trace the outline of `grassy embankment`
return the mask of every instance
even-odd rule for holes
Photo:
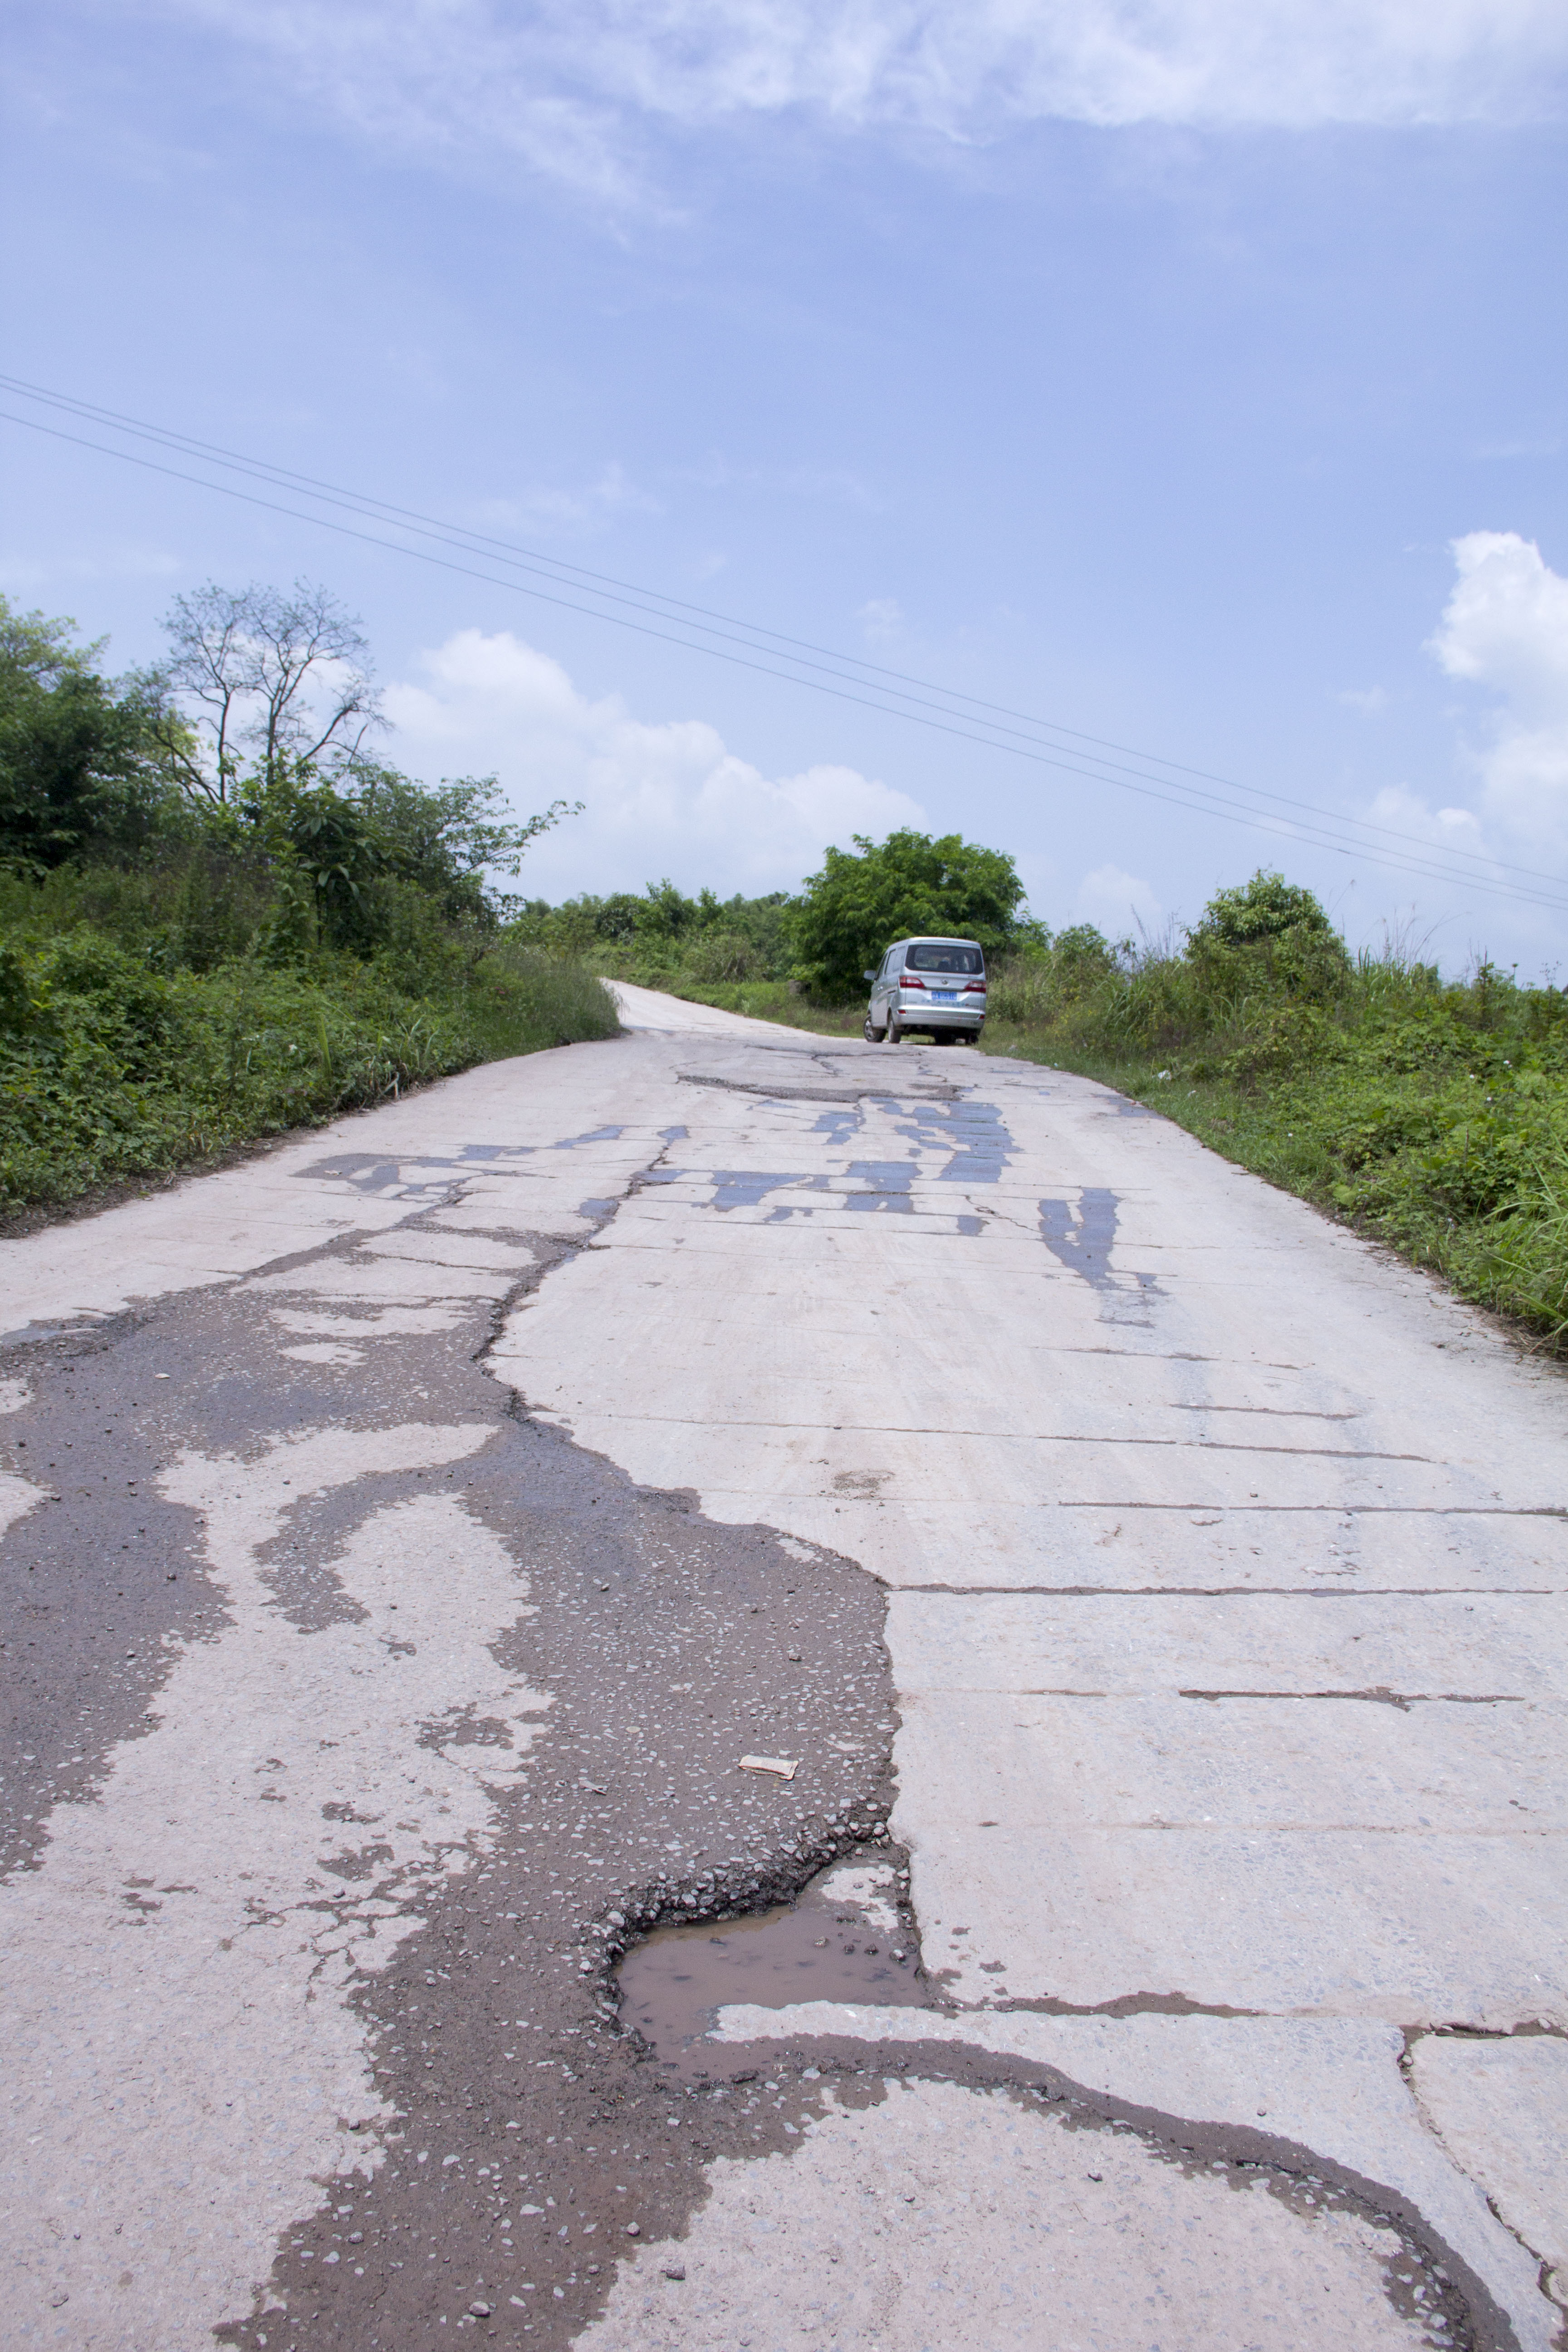
[[[62,867],[40,880],[0,877],[0,1213],[70,1200],[205,1162],[253,1141],[394,1097],[407,1087],[499,1056],[614,1034],[617,1023],[607,993],[585,969],[497,933],[474,938],[438,924],[411,896],[405,935],[370,956],[321,948],[280,957],[268,951],[272,894],[266,882],[220,859],[187,853],[143,871]]]

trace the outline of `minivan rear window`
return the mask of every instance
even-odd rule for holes
[[[906,968],[916,971],[952,974],[980,974],[984,970],[984,960],[978,946],[915,944],[907,950]]]

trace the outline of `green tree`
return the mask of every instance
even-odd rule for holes
[[[171,814],[171,796],[153,730],[152,708],[138,684],[116,688],[96,667],[102,645],[78,646],[72,620],[16,612],[0,596],[0,861],[35,877],[92,854],[111,856],[139,848]]]
[[[1205,985],[1243,994],[1261,988],[1310,1000],[1333,998],[1348,979],[1351,962],[1342,940],[1320,901],[1306,888],[1287,884],[1279,872],[1259,869],[1247,884],[1217,892],[1188,937],[1187,961],[1204,973]]]
[[[325,780],[308,763],[274,759],[232,783],[226,802],[208,806],[202,820],[209,835],[258,851],[268,863],[280,905],[268,936],[274,957],[316,943],[370,957],[408,928],[411,900],[421,906],[420,927],[437,923],[456,933],[492,933],[507,910],[507,901],[492,892],[490,877],[516,874],[528,844],[575,808],[561,801],[521,824],[507,822],[501,788],[496,776],[449,781],[429,789],[389,768],[359,766]]]
[[[1326,910],[1310,889],[1287,884],[1279,872],[1258,869],[1247,884],[1221,890],[1209,902],[1192,935],[1195,940],[1211,939],[1226,947],[1250,946],[1293,932],[1318,938],[1337,937]]]
[[[163,662],[140,675],[142,698],[156,710],[166,759],[192,800],[223,807],[243,789],[247,748],[265,782],[279,782],[303,767],[340,770],[353,765],[372,731],[385,725],[373,680],[369,648],[356,619],[327,591],[300,579],[288,593],[254,583],[237,593],[212,583],[176,598],[163,624],[170,648]]]
[[[343,786],[379,846],[386,869],[429,894],[448,921],[492,924],[509,909],[503,894],[493,893],[489,876],[516,877],[530,844],[567,816],[581,813],[583,804],[558,800],[519,824],[509,820],[503,789],[497,775],[444,780],[437,787],[426,787],[389,768],[357,763]]]
[[[889,944],[902,936],[928,934],[973,938],[992,955],[1011,947],[1020,929],[1018,910],[1025,892],[1013,860],[1006,854],[965,842],[956,834],[935,839],[908,828],[892,833],[879,845],[856,835],[854,853],[829,847],[821,871],[807,879],[790,913],[797,977],[826,998],[843,1000],[861,991],[863,971],[878,963]]]

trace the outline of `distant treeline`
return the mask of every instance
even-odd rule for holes
[[[558,906],[525,900],[512,925],[517,938],[595,961],[596,968],[654,986],[724,991],[752,983],[785,984],[818,1004],[841,1004],[863,993],[863,971],[900,936],[936,933],[973,938],[995,957],[1044,942],[1050,935],[1022,912],[1023,886],[1011,856],[950,835],[935,838],[902,828],[878,844],[857,835],[852,850],[826,849],[823,869],[805,880],[797,893],[721,899],[710,888],[688,898],[667,879],[637,893],[579,897]]]

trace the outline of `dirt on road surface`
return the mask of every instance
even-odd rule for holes
[[[158,1196],[3,1244],[4,1885],[7,2341],[113,2352],[438,2347],[456,2333],[593,2352],[1034,2347],[1086,2352],[1442,2345],[1548,2352],[1568,2305],[1568,1886],[1563,1876],[1565,1388],[1436,1288],[1094,1083],[966,1052],[830,1042],[623,989],[623,1038],[489,1066]]]

